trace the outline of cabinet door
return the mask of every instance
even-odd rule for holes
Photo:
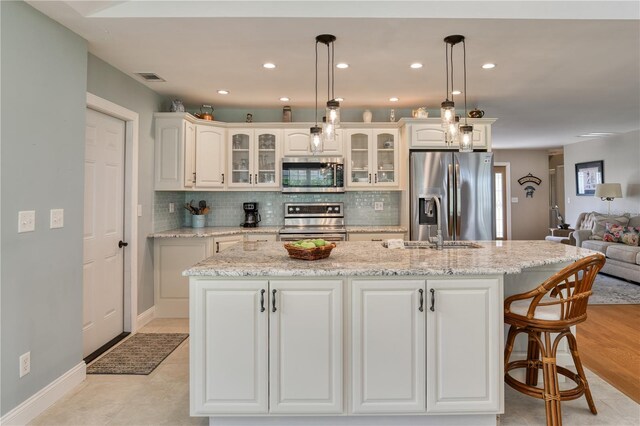
[[[217,281],[191,277],[190,288],[191,313],[190,328],[192,335],[190,342],[190,381],[191,415],[268,413],[268,338],[267,281]],[[264,295],[265,310],[261,312],[261,299]]]
[[[224,139],[224,129],[202,125],[196,125],[196,187],[203,188],[220,188],[224,187],[224,162],[225,158]]]
[[[427,337],[427,413],[498,412],[501,408],[503,389],[503,376],[502,372],[503,354],[502,294],[499,278],[455,279],[427,280]]]
[[[371,156],[371,132],[367,130],[350,130],[345,132],[346,136],[348,158],[347,165],[346,184],[350,187],[368,187],[373,183]]]
[[[342,366],[343,355],[342,346],[342,280],[313,280],[279,281],[270,281],[270,401],[270,413],[341,413],[343,404],[342,387],[343,383]]]
[[[310,133],[308,128],[306,129],[284,129],[284,156],[309,155],[310,153],[309,147],[310,145]]]
[[[374,130],[372,136],[375,145],[373,151],[374,156],[373,161],[373,165],[376,169],[374,175],[373,184],[376,186],[398,186],[398,151],[397,147],[398,143],[398,134],[396,130]]]
[[[196,135],[196,126],[192,123],[186,122],[185,127],[184,161],[184,188],[191,188],[195,186],[196,182],[196,168],[195,159],[196,151],[195,147]]]
[[[230,146],[229,167],[230,172],[228,178],[228,187],[251,187],[252,183],[253,153],[252,147],[253,143],[253,130],[237,130],[235,131],[229,131]]]
[[[188,278],[182,276],[182,271],[212,255],[213,238],[159,238],[154,241],[154,299],[155,316],[161,318],[189,318],[189,312],[188,297],[189,293]]]
[[[425,302],[424,295],[424,280],[396,280],[387,282],[370,280],[352,280],[352,400],[354,413],[425,413],[425,312],[421,300]]]
[[[344,156],[343,146],[343,142],[342,137],[343,137],[343,133],[341,129],[337,129],[334,140],[329,142],[323,142],[323,150],[322,155],[333,156]]]
[[[154,186],[156,190],[183,190],[184,150],[184,135],[185,121],[182,119],[157,119],[155,133],[155,182]]]
[[[410,147],[413,148],[427,147],[442,148],[449,148],[446,139],[445,129],[443,129],[439,123],[435,123],[431,124],[411,124],[411,132]]]
[[[280,131],[276,130],[260,130],[256,129],[255,134],[254,169],[253,183],[255,187],[272,188],[279,188],[280,182],[280,156],[279,156],[281,140]]]

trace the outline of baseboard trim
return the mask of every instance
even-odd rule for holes
[[[26,425],[65,395],[85,380],[86,376],[86,364],[82,361],[71,369],[59,377],[3,416],[0,420],[0,424],[5,425]]]
[[[137,324],[136,331],[138,330],[150,322],[155,318],[155,306],[152,306],[152,307],[148,309],[139,315],[137,317]]]

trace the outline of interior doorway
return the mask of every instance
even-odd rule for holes
[[[496,240],[507,240],[511,238],[511,220],[510,197],[510,164],[497,162],[494,163],[495,201],[495,216]]]

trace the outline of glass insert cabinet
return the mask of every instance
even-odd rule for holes
[[[360,129],[356,130],[348,130],[346,136],[348,158],[347,163],[347,185],[351,187],[375,187],[379,186],[390,187],[398,186],[398,153],[397,149],[398,139],[398,132],[394,129],[379,129],[365,130]]]
[[[278,167],[278,162],[281,140],[280,130],[232,130],[229,132],[230,138],[230,157],[229,162],[230,176],[229,187],[254,187],[277,188],[280,184],[280,175]]]

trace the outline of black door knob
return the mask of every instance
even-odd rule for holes
[[[119,247],[120,248],[128,246],[128,243],[127,242],[119,241],[118,245]]]

